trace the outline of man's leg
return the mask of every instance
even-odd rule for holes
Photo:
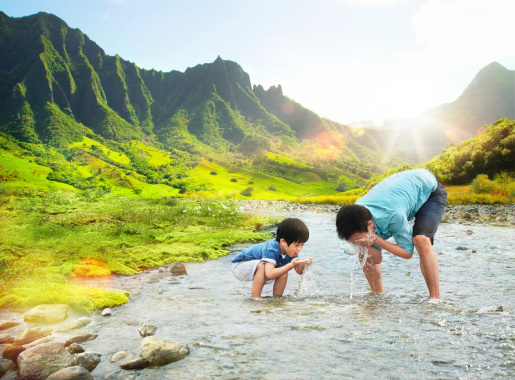
[[[437,257],[431,243],[431,239],[423,235],[418,235],[413,238],[413,240],[415,247],[420,257],[420,267],[428,288],[430,297],[440,298],[439,289],[439,267]]]
[[[252,288],[251,297],[255,298],[259,298],[260,296],[266,280],[265,273],[265,266],[264,262],[259,262],[256,267],[256,269],[254,275],[253,283]]]
[[[382,273],[382,269],[381,265],[382,259],[382,255],[380,251],[372,247],[368,247],[368,255],[360,255],[359,259],[362,265],[363,272],[368,280],[370,287],[373,292],[383,292]]]
[[[275,279],[275,281],[273,289],[273,295],[276,296],[282,296],[287,282],[288,276],[288,272],[287,272]]]

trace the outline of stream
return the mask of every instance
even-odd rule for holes
[[[359,266],[353,246],[338,240],[335,230],[335,214],[300,211],[255,211],[261,215],[302,218],[310,230],[310,238],[299,256],[314,258],[304,277],[291,270],[284,297],[272,298],[272,285],[265,285],[262,301],[250,301],[251,283],[236,281],[231,272],[231,260],[245,245],[233,247],[229,255],[214,261],[186,264],[187,276],[172,277],[178,280],[173,283],[161,267],[130,277],[115,276],[108,279],[90,279],[88,284],[128,290],[132,293],[130,303],[113,309],[111,317],[101,317],[101,310],[92,314],[93,324],[63,335],[64,339],[74,332],[96,332],[98,337],[81,345],[88,351],[102,353],[102,361],[92,373],[95,379],[209,379],[213,378],[290,379],[415,379],[482,379],[515,378],[515,236],[513,226],[503,227],[481,224],[442,223],[436,235],[434,249],[439,254],[441,303],[428,303],[428,291],[421,273],[417,254],[410,260],[404,260],[383,251],[383,294],[370,294],[368,284]],[[144,322],[157,326],[156,337],[188,343],[191,353],[186,359],[161,367],[132,371],[122,370],[119,363],[138,358],[141,338],[137,329]],[[117,352],[127,349],[129,356],[116,364],[108,361]]]

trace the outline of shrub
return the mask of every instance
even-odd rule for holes
[[[251,196],[254,189],[253,187],[249,187],[239,193],[244,196],[249,197]]]
[[[251,180],[247,182],[249,183],[247,184],[253,184],[255,183]]]
[[[272,191],[276,191],[276,190],[275,186],[271,185],[272,186],[269,186],[268,190]]]
[[[235,178],[231,178],[231,180],[229,181],[233,182],[237,182],[237,179]]]
[[[211,170],[210,175],[217,175],[217,172],[216,171],[212,171]]]
[[[490,194],[495,192],[499,190],[499,185],[495,182],[489,179],[488,175],[484,174],[478,174],[471,184],[473,193],[478,194]]]

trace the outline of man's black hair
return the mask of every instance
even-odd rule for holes
[[[353,204],[355,205],[350,205],[342,206],[339,211],[336,218],[336,225],[339,238],[346,241],[355,233],[367,232],[368,228],[368,221],[372,220],[372,216],[369,210],[364,206]]]
[[[293,242],[304,243],[309,239],[309,231],[307,227],[300,219],[294,218],[287,218],[282,221],[278,226],[276,234],[276,241],[280,241],[281,238],[285,240],[288,246]]]

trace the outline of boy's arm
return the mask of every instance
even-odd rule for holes
[[[265,262],[265,274],[266,278],[270,280],[275,279],[294,268],[295,268],[298,274],[297,267],[302,267],[300,274],[302,272],[305,264],[309,263],[311,258],[305,259],[307,260],[302,260],[298,257],[293,259],[290,263],[278,268],[275,267],[275,264],[269,262]]]
[[[410,253],[408,252],[400,246],[389,242],[376,235],[372,235],[370,240],[371,244],[368,246],[375,245],[395,255],[405,259],[411,259],[413,255],[413,252]]]

